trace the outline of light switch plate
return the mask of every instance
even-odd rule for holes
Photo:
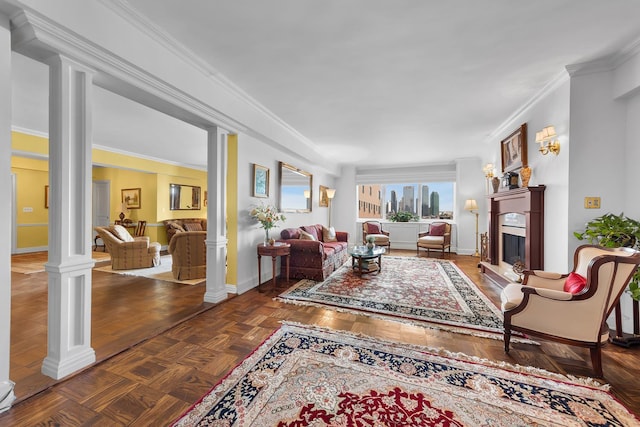
[[[599,209],[601,205],[601,198],[599,197],[585,197],[584,200],[584,208],[587,209]]]

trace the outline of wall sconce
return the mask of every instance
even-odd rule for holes
[[[328,221],[328,225],[330,229],[331,225],[331,215],[332,199],[335,197],[336,189],[334,189],[328,188],[327,190],[326,188],[326,193],[328,200],[329,209],[328,214],[329,216]]]
[[[494,165],[490,163],[488,163],[482,169],[484,173],[486,178],[492,178],[494,175]]]
[[[536,133],[536,143],[540,144],[539,150],[544,156],[550,152],[558,156],[560,149],[560,142],[556,139],[557,137],[554,126],[548,126]]]
[[[470,212],[475,214],[476,218],[475,225],[475,234],[476,240],[475,251],[474,256],[479,257],[478,246],[478,215],[479,217],[478,207],[477,203],[475,199],[469,199],[465,201],[464,210],[470,211]]]

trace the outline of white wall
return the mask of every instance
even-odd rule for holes
[[[545,209],[544,266],[545,270],[563,272],[567,271],[573,258],[568,256],[568,197],[569,191],[568,174],[570,154],[569,121],[569,80],[566,75],[559,77],[543,96],[503,124],[502,130],[493,142],[493,150],[484,163],[493,163],[501,174],[500,141],[517,129],[523,123],[527,123],[527,152],[528,164],[532,170],[529,186],[545,185]],[[555,127],[561,146],[560,155],[548,154],[544,157],[538,150],[539,146],[535,142],[535,134],[549,124]]]
[[[479,208],[478,229],[478,234],[483,233],[487,231],[487,216],[488,208],[486,196],[486,183],[480,158],[465,158],[456,160],[456,203],[454,217],[457,230],[456,237],[456,241],[451,243],[456,247],[456,253],[463,255],[474,255],[476,248],[476,216],[470,212],[464,210],[465,201],[469,199],[476,199]],[[480,252],[480,240],[478,236],[478,252]]]
[[[245,134],[238,134],[238,141],[238,261],[237,282],[238,293],[242,293],[258,285],[258,273],[256,245],[264,241],[264,231],[257,222],[250,217],[249,213],[252,208],[263,203],[272,205],[277,207],[279,190],[278,184],[279,178],[279,161],[285,162],[312,174],[313,188],[313,196],[312,209],[311,213],[285,213],[286,221],[271,230],[271,237],[278,239],[282,229],[314,224],[321,224],[328,225],[328,208],[319,206],[319,185],[333,188],[335,184],[335,179],[318,166],[310,162],[275,149],[263,142]],[[269,199],[251,197],[252,181],[252,168],[253,162],[270,169],[269,189]],[[262,257],[262,274],[261,283],[272,278],[271,259],[267,257]],[[339,230],[343,230],[337,225],[343,222],[337,222],[336,213],[334,209],[332,224]],[[340,204],[342,190],[338,188],[336,195],[335,206]]]

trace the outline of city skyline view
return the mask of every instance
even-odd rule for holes
[[[437,192],[439,196],[439,210],[444,212],[448,211],[453,212],[453,188],[454,184],[451,182],[429,182],[431,183],[415,184],[385,184],[384,187],[385,191],[384,198],[387,203],[391,200],[391,192],[395,190],[398,203],[400,201],[403,195],[403,190],[405,186],[414,186],[414,198],[418,197],[421,191],[420,187],[424,185],[428,186],[429,194]],[[414,207],[414,211],[420,215],[420,207]]]

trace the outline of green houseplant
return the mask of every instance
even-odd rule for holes
[[[580,240],[586,240],[590,243],[600,245],[604,247],[628,247],[636,249],[640,249],[640,222],[627,217],[622,213],[619,215],[608,213],[586,223],[584,232],[574,232],[574,236]],[[640,269],[635,272],[629,286],[628,290],[634,300],[640,301]]]
[[[387,219],[394,222],[403,222],[416,221],[418,220],[418,216],[410,212],[405,211],[402,211],[398,212],[393,212],[388,215],[387,214]]]

